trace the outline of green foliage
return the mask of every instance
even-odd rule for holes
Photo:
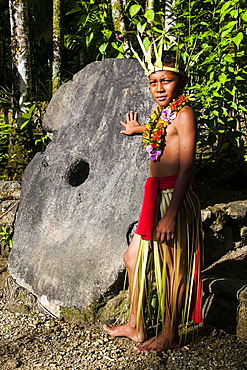
[[[13,229],[9,226],[2,226],[0,233],[0,239],[1,251],[1,255],[5,256],[7,257],[12,247],[12,241]]]
[[[7,180],[20,180],[23,174],[24,169],[28,163],[38,151],[43,151],[45,147],[48,143],[49,139],[45,132],[42,130],[41,123],[47,103],[34,103],[36,104],[26,103],[26,112],[17,112],[18,116],[16,118],[16,110],[12,109],[5,109],[5,115],[0,115],[0,178]]]
[[[68,16],[73,16],[77,15],[78,19],[77,29],[75,33],[68,34],[64,36],[65,46],[67,48],[77,52],[81,58],[80,62],[84,65],[92,61],[99,60],[109,57],[116,57],[120,54],[118,48],[121,48],[121,41],[117,42],[115,38],[114,29],[111,11],[111,2],[107,0],[103,2],[98,0],[92,0],[88,1],[77,1],[74,8],[67,13]]]
[[[196,1],[188,3],[182,0],[176,4],[176,9],[178,20],[175,30],[179,35],[183,47],[182,54],[183,59],[195,67],[190,69],[190,90],[195,93],[196,101],[194,108],[198,115],[199,129],[199,139],[198,146],[199,152],[203,153],[204,157],[215,161],[217,166],[232,172],[232,181],[236,174],[236,168],[245,166],[244,155],[246,144],[246,112],[247,94],[245,81],[247,72],[246,61],[247,50],[246,45],[247,40],[246,27],[246,13],[243,1],[227,1],[219,0],[212,3],[206,1],[202,2]]]
[[[167,48],[176,48],[178,42],[181,56],[188,67],[189,77],[188,90],[195,94],[195,100],[194,109],[197,114],[199,131],[198,146],[198,163],[199,167],[208,161],[215,163],[216,167],[228,168],[228,172],[232,172],[232,179],[239,172],[246,168],[246,159],[245,155],[246,143],[246,106],[247,100],[246,81],[247,69],[246,65],[247,43],[247,13],[244,2],[235,0],[226,1],[222,0],[208,1],[195,0],[188,2],[184,0],[177,0],[172,10],[168,2],[155,2],[154,9],[146,10],[145,1],[130,1],[126,2],[122,10],[127,31],[125,35],[134,49],[141,55],[142,52],[135,36],[137,30],[142,36],[143,44],[147,46],[155,39],[163,35]],[[67,39],[67,47],[78,47],[84,35],[85,48],[93,60],[102,59],[109,57],[120,57],[125,56],[121,44],[126,38],[117,38],[111,19],[110,1],[101,2],[92,0],[86,3],[82,1],[77,2],[75,8],[69,13],[73,14],[77,12],[80,16],[78,23],[78,30],[75,36],[69,35]],[[169,31],[164,35],[164,29],[168,27]],[[92,44],[94,48],[93,54],[90,48]]]
[[[79,62],[83,65],[96,60],[101,60],[107,58],[121,58],[126,55],[129,56],[129,50],[124,51],[123,42],[125,42],[126,38],[114,29],[114,25],[112,12],[111,1],[109,0],[102,1],[98,0],[92,0],[88,1],[76,1],[75,6],[67,13],[68,18],[76,15],[78,19],[76,30],[74,33],[66,34],[64,38],[65,42],[65,47],[76,52],[80,55],[80,62],[77,57],[77,63]],[[154,13],[151,9],[145,12],[145,1],[139,1],[137,5],[136,1],[131,0],[126,2],[126,5],[122,4],[122,15],[126,26],[128,30],[127,34],[129,38],[134,39],[136,24],[131,18],[141,10],[142,14],[145,14],[146,19]],[[129,11],[132,15],[130,17]],[[132,29],[133,25],[135,29]]]
[[[144,45],[149,45],[153,38],[163,35],[166,26],[170,31],[165,35],[166,47],[174,46],[171,36],[178,40],[182,58],[189,67],[189,91],[195,94],[194,110],[197,114],[199,131],[198,146],[198,167],[202,166],[208,161],[225,168],[225,172],[232,172],[233,179],[236,172],[244,174],[247,162],[245,157],[246,141],[246,88],[247,18],[246,3],[242,0],[214,0],[195,0],[191,1],[177,0],[171,13],[171,1],[155,1],[153,9],[146,9],[146,0],[128,0],[122,3],[121,13],[125,23],[126,32],[123,36],[115,30],[110,0],[67,0],[61,3],[61,36],[64,41],[62,49],[62,79],[66,80],[87,64],[93,61],[113,57],[133,56],[130,49],[126,50],[126,41],[141,55],[142,51],[136,38],[136,30],[141,34]],[[47,138],[42,131],[40,123],[39,104],[29,104],[18,123],[15,117],[14,111],[3,110],[0,122],[0,153],[1,177],[8,178],[20,177],[26,164],[38,150],[43,150]],[[36,100],[49,100],[51,93],[52,25],[52,3],[45,0],[42,4],[36,1],[30,3],[30,34],[33,74],[33,92]],[[11,94],[7,91],[11,84],[10,73],[10,45],[8,5],[5,1],[1,6],[1,21],[3,26],[0,30],[2,43],[0,54],[4,60],[1,74],[5,87],[1,102],[3,106],[11,106],[8,102]],[[12,173],[17,168],[17,174]]]

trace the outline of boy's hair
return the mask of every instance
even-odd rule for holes
[[[161,59],[163,66],[171,67],[175,68],[177,66],[182,73],[177,73],[182,76],[186,74],[185,72],[185,68],[184,63],[182,59],[177,59],[177,54],[175,50],[169,50],[167,51],[163,50],[162,54]],[[152,58],[152,63],[154,64],[156,60],[154,55]]]

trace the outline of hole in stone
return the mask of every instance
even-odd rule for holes
[[[89,174],[89,164],[85,161],[81,159],[79,159],[72,163],[68,171],[66,178],[66,180],[70,185],[75,187],[81,185],[87,178]]]

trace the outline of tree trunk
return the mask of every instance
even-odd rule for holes
[[[124,51],[127,51],[129,48],[128,40],[127,39],[124,35],[126,33],[126,29],[124,20],[122,12],[122,7],[121,0],[111,0],[112,11],[112,15],[114,27],[115,31],[118,33],[122,36],[123,36],[123,45]]]
[[[13,76],[13,83],[14,105],[19,108],[23,111],[25,111],[25,102],[30,101],[31,99],[32,86],[31,77],[31,68],[30,47],[29,38],[28,15],[28,0],[9,0],[10,23],[11,31],[11,46],[12,54]]]
[[[146,4],[146,10],[150,10],[148,9],[154,10],[154,0],[148,0]],[[149,22],[152,22],[152,20],[148,19]]]
[[[176,16],[175,16],[173,11],[172,10],[173,5],[174,7],[175,0],[169,0],[165,2],[165,30],[168,34],[170,29],[176,25]]]
[[[60,6],[60,0],[53,0],[53,54],[52,75],[52,93],[53,95],[60,85],[61,81],[61,61],[60,42],[61,35],[60,24],[60,19],[61,15]]]

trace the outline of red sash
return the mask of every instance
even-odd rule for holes
[[[153,231],[156,219],[157,209],[157,198],[159,189],[164,190],[174,188],[177,179],[177,175],[173,175],[161,178],[153,177],[149,177],[146,182],[144,188],[144,193],[141,211],[136,231],[137,234],[141,235],[142,239],[147,240],[152,240],[153,236]]]

